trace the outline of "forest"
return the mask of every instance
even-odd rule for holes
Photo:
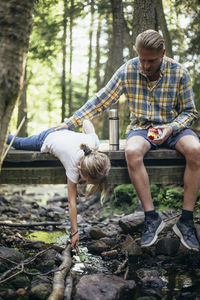
[[[0,299],[76,299],[124,299],[200,299],[200,256],[196,252],[185,249],[173,235],[171,228],[182,206],[183,186],[150,185],[155,208],[160,210],[167,225],[157,244],[150,249],[141,250],[139,243],[143,222],[143,212],[132,184],[117,186],[111,185],[109,197],[102,207],[98,194],[88,199],[83,197],[77,198],[78,223],[81,235],[80,250],[72,252],[69,244],[70,232],[69,208],[67,203],[66,188],[61,185],[48,186],[43,194],[41,185],[32,184],[20,190],[14,185],[1,185],[0,204],[0,285]],[[59,124],[69,117],[107,83],[117,69],[126,62],[137,55],[134,49],[135,40],[138,34],[147,29],[154,29],[162,34],[166,42],[166,54],[187,68],[191,76],[196,106],[200,112],[200,0],[27,0],[0,0],[0,7],[0,145],[0,171],[5,151],[7,135],[16,131],[24,118],[25,122],[18,134],[23,137],[34,134]],[[119,112],[119,120],[120,140],[125,138],[125,130],[129,120],[128,104],[123,94],[115,105]],[[91,120],[100,139],[108,139],[108,111]],[[200,193],[199,191],[195,219],[200,240]],[[195,132],[200,133],[200,124],[198,120],[192,125]],[[66,277],[66,265],[73,270]],[[56,241],[46,241],[51,235]],[[58,278],[62,285],[57,287]],[[62,257],[63,247],[66,247]]]
[[[5,137],[8,131],[14,132],[24,116],[27,118],[25,124],[21,130],[20,135],[25,136],[36,133],[61,122],[66,118],[70,116],[107,83],[117,68],[125,62],[136,55],[133,49],[135,38],[142,31],[151,28],[160,31],[164,36],[166,43],[166,55],[173,58],[188,68],[191,75],[197,108],[199,109],[200,67],[200,29],[199,25],[200,13],[200,0],[194,0],[185,1],[179,0],[110,0],[104,1],[86,0],[53,0],[25,1],[27,6],[23,5],[24,1],[1,1],[0,8],[1,19],[0,20],[2,48],[0,52],[1,71],[0,78],[2,90],[0,95],[1,111],[0,116],[1,136],[0,145],[1,153],[5,145]],[[120,138],[124,138],[125,128],[128,121],[128,112],[126,100],[122,96],[119,101],[120,123]],[[105,125],[108,120],[108,113],[102,113],[94,122],[99,137],[103,139],[109,138]],[[198,131],[198,121],[194,126]],[[20,79],[20,83],[15,83],[16,79]]]

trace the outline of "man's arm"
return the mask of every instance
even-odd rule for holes
[[[103,88],[92,98],[85,103],[80,109],[75,112],[73,116],[72,116],[63,123],[53,128],[56,130],[63,128],[73,129],[78,126],[82,125],[83,120],[86,119],[90,119],[96,116],[100,113],[105,110],[118,100],[121,95],[122,95],[123,91],[122,83],[121,78],[121,74],[123,71],[124,66],[122,66],[122,67],[118,69],[111,79],[104,88]]]
[[[180,85],[178,92],[178,106],[179,104],[178,111],[180,112],[173,122],[169,124],[173,129],[173,134],[174,134],[178,133],[181,129],[190,127],[192,125],[193,121],[197,119],[198,117],[198,113],[195,106],[193,93],[191,79],[190,81],[190,76],[186,73],[183,74],[185,75],[181,78]]]

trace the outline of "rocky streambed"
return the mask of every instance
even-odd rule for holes
[[[77,203],[78,211],[78,223],[80,235],[79,252],[71,251],[69,241],[70,224],[68,213],[66,185],[22,186],[1,185],[0,194],[0,299],[67,299],[86,300],[103,299],[108,300],[113,299],[144,299],[200,299],[200,254],[186,249],[179,242],[171,229],[180,211],[170,209],[162,212],[166,225],[156,244],[146,249],[140,249],[140,237],[143,227],[143,212],[140,206],[131,214],[116,214],[110,204],[109,197],[102,207],[98,195],[88,199],[80,198]],[[62,266],[66,257],[69,257],[70,267],[65,277],[63,298],[55,298],[52,294],[55,287],[55,277],[65,270]],[[195,221],[198,235],[200,239],[200,223],[199,215],[195,215]]]

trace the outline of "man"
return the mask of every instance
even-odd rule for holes
[[[157,239],[158,233],[164,228],[164,223],[159,214],[155,211],[151,196],[148,175],[143,162],[144,155],[151,149],[155,149],[162,145],[172,149],[176,149],[183,154],[186,160],[186,167],[184,177],[184,197],[182,213],[180,218],[173,228],[174,232],[180,237],[181,241],[187,248],[199,251],[199,243],[196,236],[193,218],[193,212],[200,184],[200,144],[197,135],[189,128],[194,120],[198,117],[194,102],[191,81],[189,76],[187,70],[173,60],[165,56],[165,47],[163,37],[157,32],[153,30],[148,30],[138,35],[135,47],[139,57],[132,59],[119,68],[105,87],[101,90],[70,118],[66,122],[55,128],[59,129],[65,127],[71,129],[82,124],[83,118],[90,118],[95,116],[107,108],[124,94],[129,102],[130,118],[130,123],[127,129],[127,140],[125,152],[130,178],[134,186],[143,206],[145,215],[144,228],[144,232],[141,238],[141,247],[147,247],[153,245]],[[149,127],[155,127],[161,130],[161,136],[152,141],[147,135]]]

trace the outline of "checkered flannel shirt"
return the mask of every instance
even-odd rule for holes
[[[160,70],[160,76],[158,80],[152,84],[143,72],[138,57],[130,60],[118,69],[106,86],[99,91],[96,95],[85,103],[80,109],[75,112],[73,116],[66,120],[66,125],[71,129],[82,124],[83,119],[89,119],[94,117],[103,111],[110,107],[110,105],[116,102],[122,94],[124,94],[129,104],[130,121],[126,131],[127,132],[131,129],[135,130],[140,129],[146,129],[153,126],[166,124],[172,126],[173,130],[173,135],[185,128],[188,128],[192,123],[198,117],[198,113],[195,107],[193,96],[192,86],[189,74],[180,64],[165,56],[163,59]]]

